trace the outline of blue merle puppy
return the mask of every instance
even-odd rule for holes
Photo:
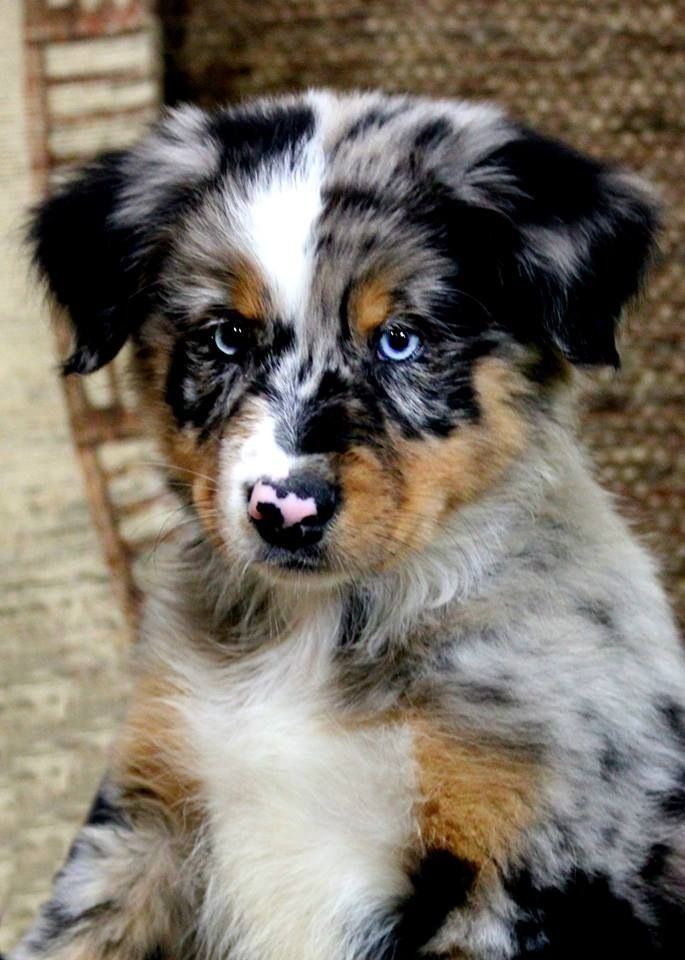
[[[452,960],[683,959],[685,927],[685,658],[653,564],[594,481],[573,433],[573,365],[616,364],[615,327],[623,304],[636,292],[654,243],[654,200],[639,180],[525,129],[489,105],[319,91],[207,113],[188,107],[170,111],[137,147],[100,158],[58,189],[32,220],[35,259],[75,332],[66,374],[96,371],[132,341],[141,402],[188,514],[174,570],[148,603],[135,660],[136,686],[103,786],[34,927],[11,954],[12,960]]]

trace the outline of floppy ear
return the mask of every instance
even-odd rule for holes
[[[560,143],[521,128],[519,135],[489,154],[472,171],[489,208],[505,215],[507,243],[504,296],[509,298],[509,316],[517,334],[553,343],[571,362],[582,364],[619,364],[614,332],[624,304],[637,292],[653,250],[658,223],[656,203],[648,187],[636,178],[601,164]]]
[[[73,326],[74,349],[64,365],[64,374],[93,372],[113,359],[152,308],[154,262],[165,230],[176,219],[202,179],[211,176],[216,164],[215,152],[207,137],[207,116],[197,109],[187,107],[169,112],[144,140],[129,150],[106,154],[80,170],[34,211],[28,233],[34,261],[58,304],[65,308]]]
[[[30,225],[29,240],[33,247],[34,260],[58,303],[66,309],[73,325],[75,340],[74,350],[64,365],[64,373],[90,373],[110,361],[119,351],[137,322],[140,304],[137,300],[140,270],[136,255],[137,247],[134,229],[115,223],[114,216],[122,189],[124,153],[109,154],[85,168],[38,207]]]

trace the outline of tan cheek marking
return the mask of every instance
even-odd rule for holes
[[[362,284],[352,298],[350,307],[354,324],[361,335],[366,336],[386,321],[391,314],[393,308],[390,283],[387,278],[380,276],[366,281]]]
[[[479,422],[462,424],[448,439],[432,438],[409,440],[396,436],[393,442],[395,470],[386,464],[369,448],[357,448],[342,458],[341,479],[345,506],[336,529],[336,541],[342,553],[382,569],[397,563],[409,550],[422,547],[436,535],[446,515],[484,494],[504,473],[507,468],[524,450],[528,440],[528,426],[520,407],[530,389],[523,377],[502,360],[487,358],[478,365],[474,377],[481,410]]]
[[[394,549],[390,539],[394,516],[400,494],[398,486],[399,478],[388,471],[370,448],[358,447],[344,456],[340,470],[340,480],[344,498],[344,508],[335,529],[335,545],[345,557],[356,559],[364,564],[381,564],[385,555]]]
[[[218,487],[218,447],[216,442],[208,441],[204,445],[199,447],[195,444],[193,462],[196,475],[192,477],[192,498],[203,525],[216,544],[223,545],[223,539],[220,531],[217,505]]]
[[[495,748],[450,736],[428,721],[415,721],[415,754],[418,766],[420,800],[416,808],[422,844],[425,849],[441,848],[472,863],[481,871],[507,860],[515,851],[523,830],[533,821],[536,813],[536,798],[539,794],[539,770],[532,760],[520,759]]]
[[[208,533],[218,545],[221,541],[216,512],[216,502],[218,474],[218,443],[210,439],[201,444],[197,442],[197,433],[179,428],[164,398],[164,392],[169,360],[167,353],[161,349],[137,362],[137,376],[141,410],[146,421],[161,450],[163,460],[175,481],[188,488],[199,515]]]
[[[167,461],[172,467],[171,471],[177,480],[189,488],[193,502],[204,527],[217,545],[224,543],[220,532],[217,512],[218,474],[218,446],[216,441],[208,440],[199,445],[194,435],[177,429],[171,422],[159,439]]]
[[[155,808],[172,822],[186,826],[195,822],[200,814],[200,785],[185,772],[190,765],[183,731],[173,703],[180,695],[178,690],[168,678],[146,675],[138,681],[122,732],[115,743],[111,767],[114,779],[124,791],[125,804],[133,810]]]
[[[528,439],[528,426],[519,406],[530,388],[521,376],[502,360],[486,358],[477,367],[473,377],[481,411],[479,422],[460,425],[448,439],[398,440],[397,447],[404,478],[403,499],[397,510],[398,524],[396,536],[413,545],[427,540],[446,514],[479,498],[501,478],[505,471],[524,450]]]

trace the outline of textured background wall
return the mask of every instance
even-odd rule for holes
[[[194,99],[206,104],[312,85],[380,87],[388,90],[495,99],[519,117],[598,156],[616,160],[637,169],[661,188],[667,217],[662,263],[652,278],[645,302],[625,328],[622,373],[604,375],[592,392],[583,428],[605,483],[624,499],[623,511],[631,516],[661,558],[670,591],[685,623],[685,178],[685,2],[679,0],[414,0],[220,0],[161,0],[168,99]]]

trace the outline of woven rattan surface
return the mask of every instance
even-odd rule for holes
[[[225,2],[221,0],[168,0],[161,4],[166,43],[168,97],[210,103],[312,85],[379,87],[389,90],[495,99],[519,117],[598,156],[616,160],[641,172],[661,188],[666,214],[661,263],[653,274],[645,299],[626,324],[623,340],[623,370],[600,377],[584,419],[584,434],[594,454],[603,483],[622,497],[624,513],[632,517],[662,562],[668,587],[685,623],[685,203],[685,2],[649,0],[501,0],[270,0]]]

